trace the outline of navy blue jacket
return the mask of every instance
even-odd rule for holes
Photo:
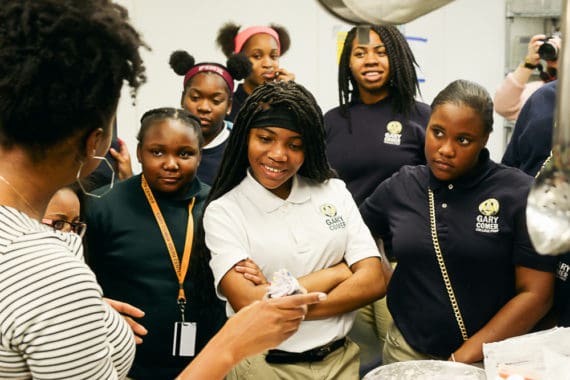
[[[550,154],[552,143],[552,136],[556,98],[556,92],[557,80],[544,85],[533,93],[525,103],[516,122],[513,134],[502,159],[502,163],[506,165],[519,168],[531,176],[535,176],[538,172],[543,164]]]

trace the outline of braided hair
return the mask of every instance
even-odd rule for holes
[[[321,110],[312,94],[300,84],[290,81],[288,82],[271,82],[258,87],[246,100],[239,112],[236,119],[217,175],[210,192],[209,201],[217,199],[239,184],[246,174],[246,170],[249,166],[248,155],[248,141],[250,126],[258,114],[274,105],[284,105],[294,113],[300,124],[299,128],[305,149],[305,161],[299,170],[299,174],[321,183],[335,175],[329,166],[325,152],[325,139],[323,118]]]
[[[28,150],[33,160],[40,160],[49,148],[76,134],[86,135],[95,128],[107,128],[116,110],[123,81],[129,82],[133,98],[139,85],[145,82],[144,67],[139,51],[140,47],[147,47],[138,33],[129,23],[126,9],[108,0],[22,0],[18,1],[3,1],[0,12],[0,144],[7,147],[17,144]]]
[[[140,120],[141,125],[137,135],[137,139],[139,146],[143,144],[144,138],[149,128],[157,122],[161,122],[167,120],[178,120],[192,129],[197,136],[200,149],[204,146],[204,140],[201,128],[200,119],[189,112],[187,110],[168,107],[158,108],[149,110],[144,113]]]
[[[228,22],[221,27],[218,33],[216,40],[217,43],[226,57],[230,57],[234,53],[235,47],[235,36],[239,33],[241,26],[230,22]],[[289,50],[291,41],[289,34],[286,28],[276,24],[270,24],[269,27],[273,29],[279,37],[280,49],[280,54],[283,55]]]
[[[391,95],[394,97],[393,112],[409,115],[415,107],[415,97],[420,91],[416,70],[417,62],[404,36],[394,25],[371,25],[369,29],[377,33],[385,46],[390,68],[389,86]],[[358,85],[352,75],[350,67],[350,60],[353,42],[356,37],[358,27],[354,27],[347,33],[340,59],[338,75],[339,99],[340,111],[343,116],[349,118],[349,104],[359,98]]]

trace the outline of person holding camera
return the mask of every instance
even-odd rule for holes
[[[556,79],[557,74],[558,54],[561,44],[560,34],[557,34],[547,37],[543,34],[538,34],[531,38],[528,45],[528,52],[523,62],[512,72],[507,75],[505,79],[496,91],[494,101],[496,112],[508,120],[514,121],[517,119],[521,109],[527,99],[539,88],[546,83]],[[528,81],[535,70],[539,70],[540,81]],[[544,67],[541,61],[544,61]]]

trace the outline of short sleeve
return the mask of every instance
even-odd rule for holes
[[[230,205],[224,204],[219,200],[211,203],[205,210],[203,219],[206,245],[211,253],[210,266],[214,276],[214,283],[218,297],[223,300],[227,300],[219,290],[219,284],[224,276],[236,263],[249,257],[247,246],[247,235],[242,223],[235,217],[241,213],[236,205],[234,210]]]
[[[363,259],[370,257],[379,257],[378,250],[370,231],[364,222],[361,216],[357,206],[346,186],[342,181],[338,180],[338,187],[334,190],[342,195],[347,215],[347,226],[348,230],[347,239],[347,244],[345,254],[345,260],[349,266]]]

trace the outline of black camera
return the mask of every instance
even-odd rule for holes
[[[557,44],[554,41],[554,36],[551,36],[543,40],[543,44],[539,47],[538,52],[540,58],[547,61],[556,61],[558,57],[558,53],[559,49]]]

